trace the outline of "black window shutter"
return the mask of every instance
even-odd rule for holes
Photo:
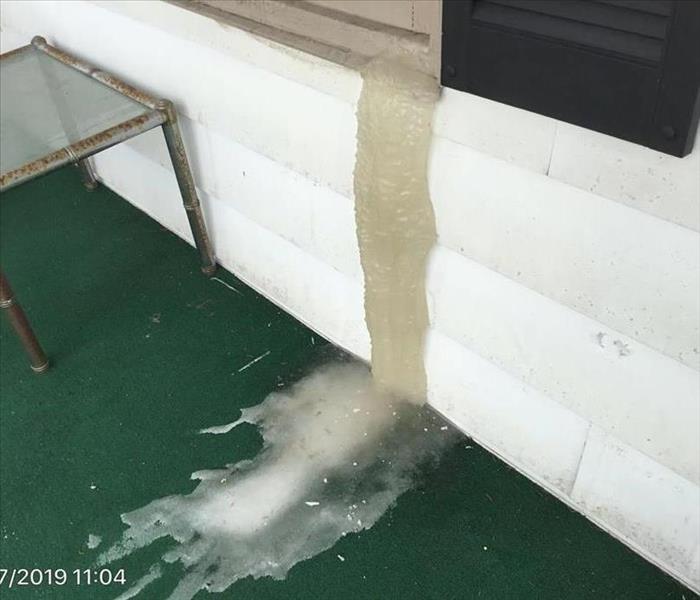
[[[647,146],[675,156],[684,156],[692,150],[700,106],[698,91],[700,79],[700,1],[686,0],[444,0],[443,8],[442,84],[447,86],[522,108]]]

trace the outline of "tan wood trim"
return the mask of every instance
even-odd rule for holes
[[[439,72],[441,9],[441,0],[196,0],[192,2],[175,2],[183,7],[205,13],[216,18],[225,19],[227,15],[244,19],[244,27],[283,43],[317,54],[334,61],[341,57],[344,64],[359,64],[375,56],[399,51],[411,55],[421,70],[437,76]]]

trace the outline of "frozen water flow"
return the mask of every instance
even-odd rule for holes
[[[374,378],[385,389],[422,405],[426,397],[426,378],[423,359],[424,336],[429,324],[425,285],[427,259],[437,237],[433,207],[430,200],[427,169],[431,137],[431,122],[440,87],[435,79],[413,68],[413,55],[389,60],[383,57],[371,61],[362,69],[363,85],[357,109],[357,149],[354,180],[356,228],[364,279],[365,317],[371,340],[371,361]]]
[[[191,599],[201,588],[218,593],[246,576],[283,578],[295,564],[332,547],[343,535],[370,528],[406,489],[410,489],[420,468],[436,460],[454,432],[440,430],[444,423],[423,407],[383,397],[375,391],[369,370],[364,365],[345,363],[323,367],[288,389],[270,394],[260,405],[243,410],[241,418],[229,426],[203,430],[208,433],[224,433],[243,423],[255,424],[263,436],[263,448],[254,459],[239,462],[222,469],[195,472],[192,477],[200,482],[191,494],[164,497],[121,517],[128,527],[121,540],[102,553],[97,562],[106,565],[162,538],[171,538],[171,546],[145,576],[149,583],[169,564],[178,563],[184,568],[171,599]]]

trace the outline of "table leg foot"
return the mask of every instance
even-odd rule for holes
[[[98,181],[89,159],[86,158],[78,161],[77,166],[81,174],[83,184],[88,191],[94,191],[98,186]]]
[[[32,371],[38,374],[39,374],[43,373],[47,371],[50,365],[48,359],[43,365],[37,366],[31,365],[31,367]]]

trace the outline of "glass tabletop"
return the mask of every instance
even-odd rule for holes
[[[0,59],[0,174],[5,174],[72,144],[136,117],[150,113],[151,109],[52,57],[32,46],[26,46]]]

